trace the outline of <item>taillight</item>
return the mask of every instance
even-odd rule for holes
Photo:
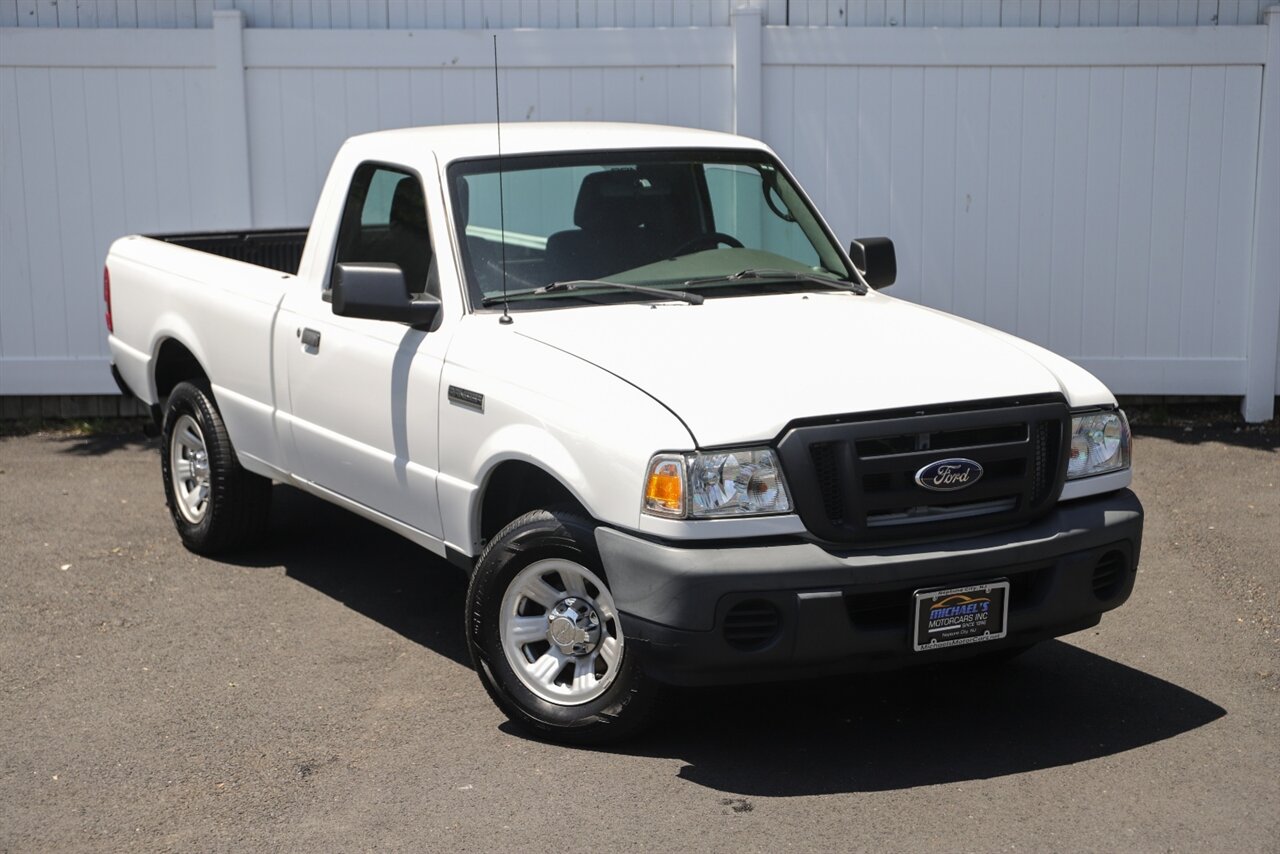
[[[105,322],[109,333],[114,333],[111,301],[110,278],[108,268],[104,266],[103,279],[103,294],[106,308],[105,311]]]

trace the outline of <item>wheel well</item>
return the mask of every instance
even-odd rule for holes
[[[193,354],[185,346],[175,339],[168,339],[163,342],[157,355],[154,374],[158,404],[163,407],[165,401],[175,386],[181,382],[194,379],[208,379],[206,372]]]
[[[571,505],[582,510],[585,515],[589,515],[569,490],[552,475],[532,464],[519,461],[507,461],[500,464],[491,474],[485,487],[481,507],[480,532],[482,541],[487,541],[509,523],[523,514],[532,510],[558,505]]]

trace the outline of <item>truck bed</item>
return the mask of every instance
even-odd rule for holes
[[[149,238],[291,274],[297,274],[309,228],[285,228],[229,231],[199,232],[145,235]]]

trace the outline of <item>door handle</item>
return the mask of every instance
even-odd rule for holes
[[[320,345],[321,335],[319,331],[309,328],[300,329],[300,338],[303,346],[318,350]]]

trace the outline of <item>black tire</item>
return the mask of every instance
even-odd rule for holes
[[[523,725],[537,737],[556,742],[584,745],[614,743],[638,734],[653,721],[662,686],[650,679],[639,665],[634,644],[627,647],[619,619],[610,630],[602,617],[602,639],[612,630],[621,642],[619,664],[605,672],[611,680],[600,695],[584,702],[553,702],[534,693],[514,670],[502,643],[503,599],[521,572],[550,560],[580,566],[607,585],[595,543],[594,523],[575,513],[558,509],[531,511],[512,522],[491,540],[479,558],[467,592],[467,635],[472,662],[486,690],[501,710],[513,721]],[[599,602],[612,601],[607,587],[595,597]],[[613,607],[596,603],[602,615]]]
[[[161,452],[163,481],[167,503],[176,528],[185,546],[196,554],[209,555],[230,551],[247,545],[258,539],[266,529],[271,502],[271,480],[243,470],[239,463],[207,382],[197,380],[179,383],[169,396],[165,411]],[[190,427],[193,421],[205,450],[205,459],[199,461],[204,474],[198,486],[195,478],[183,479],[180,486],[174,475],[175,441],[180,464],[188,460],[178,426]],[[205,499],[200,509],[183,511],[181,490],[189,487],[202,489]]]

